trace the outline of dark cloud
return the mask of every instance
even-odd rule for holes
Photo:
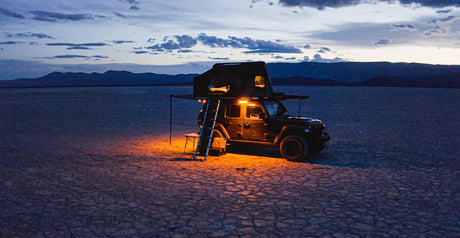
[[[8,34],[5,36],[10,37],[27,38],[37,38],[41,39],[45,38],[50,39],[54,39],[54,38],[45,34],[41,33],[33,33],[29,32],[27,33],[19,33],[12,35],[14,34]]]
[[[66,14],[53,12],[41,11],[31,11],[31,13],[34,14],[33,20],[52,22],[55,22],[59,20],[79,21],[84,20],[90,20],[94,19],[92,14]]]
[[[188,35],[176,35],[174,41],[167,37],[163,38],[164,43],[157,44],[144,48],[155,51],[176,50],[181,53],[185,53],[192,52],[184,50],[195,46],[199,42],[206,46],[214,48],[233,48],[246,49],[249,51],[243,52],[248,54],[253,53],[301,53],[301,50],[293,46],[285,45],[272,41],[259,40],[248,38],[250,37],[241,38],[230,36],[226,38],[221,38],[214,36],[209,36],[204,33],[200,33],[196,38]],[[149,38],[148,42],[152,42],[153,40]]]
[[[149,53],[149,51],[141,50],[137,51],[132,51],[132,53],[137,54],[145,54]]]
[[[91,50],[93,49],[88,47],[82,46],[74,46],[72,47],[68,47],[67,50]]]
[[[182,49],[177,51],[179,52],[177,53],[189,53],[194,52],[194,51],[187,49]]]
[[[458,17],[452,16],[447,16],[449,17],[438,19],[434,19],[429,22],[430,23],[439,23],[452,22]]]
[[[375,41],[375,45],[388,45],[392,42],[388,39],[382,39],[376,42]]]
[[[0,15],[5,15],[5,16],[17,18],[23,19],[26,18],[22,15],[9,10],[2,7],[0,7]]]
[[[70,43],[51,43],[45,44],[48,46],[68,46],[73,47],[84,46],[88,47],[101,46],[106,46],[109,44],[98,42],[100,43],[84,43],[80,44]]]
[[[324,53],[332,51],[329,49],[331,48],[326,47],[321,47],[320,50],[316,51],[319,53]]]
[[[446,14],[451,12],[453,10],[448,9],[450,10],[440,10],[436,11],[436,13],[441,14]]]
[[[67,55],[57,55],[53,57],[44,57],[47,59],[70,59],[74,58],[91,59],[97,59],[95,60],[110,58],[107,56],[95,55],[91,56],[79,55],[65,54]]]
[[[413,25],[407,24],[394,24],[392,25],[394,29],[400,30],[413,31],[415,30],[415,27]]]
[[[447,7],[449,6],[460,7],[460,1],[456,0],[401,0],[399,1],[403,4],[419,4],[424,6],[437,8],[440,7]]]
[[[439,26],[440,25],[436,25],[435,27],[428,30],[424,32],[424,34],[425,36],[440,35],[447,33],[447,31]]]
[[[250,50],[243,53],[301,53],[301,50],[292,46],[284,45],[271,41],[259,40],[255,40],[248,37],[240,38],[229,36],[228,39],[219,38],[215,36],[208,36],[202,32],[197,39],[205,45],[212,47],[227,48],[227,47],[240,48],[245,48]]]
[[[364,3],[372,3],[385,2],[394,3],[399,1],[391,0],[378,0],[374,1],[364,0],[279,0],[279,2],[282,6],[291,7],[312,7],[321,10],[325,9],[327,7],[333,8],[337,8],[356,5]],[[399,2],[404,5],[417,4],[424,6],[437,8],[451,6],[460,7],[460,2],[457,0],[441,0],[443,1],[435,0],[400,0]]]
[[[117,44],[132,43],[136,43],[133,41],[119,40],[115,40],[117,41],[112,41],[113,43]]]
[[[127,18],[127,16],[117,12],[113,12],[114,15],[122,18]]]
[[[311,47],[309,44],[305,44],[307,45],[303,46],[303,48],[308,49],[312,48]]]
[[[23,42],[11,41],[7,41],[5,42],[0,42],[0,45],[13,45],[18,44]]]
[[[175,37],[177,38],[179,46],[182,48],[190,48],[196,45],[197,44],[197,40],[192,37],[188,35],[181,35],[183,36],[176,35]]]
[[[90,58],[92,57],[81,55],[59,55],[52,57],[54,58],[61,59],[76,58]]]
[[[139,7],[137,6],[139,3],[138,1],[132,0],[119,0],[119,1],[128,3],[130,6],[130,8],[128,9],[133,10],[139,10]]]

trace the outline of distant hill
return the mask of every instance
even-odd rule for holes
[[[300,63],[269,63],[267,66],[271,78],[283,78],[299,76],[316,79],[329,79],[341,82],[356,82],[365,81],[377,77],[390,77],[411,78],[447,74],[457,72],[455,73],[460,73],[460,65],[436,65],[412,63],[369,62],[348,62],[330,63],[308,62],[302,62]]]
[[[359,82],[343,82],[326,79],[321,80],[300,76],[272,79],[273,85],[279,85],[318,86],[355,86],[378,87],[410,87],[433,88],[460,88],[460,73],[449,73],[447,74],[435,75],[411,78],[382,76]]]
[[[303,63],[268,63],[267,67],[274,85],[332,86],[353,86],[386,87],[420,87],[443,88],[460,88],[460,65],[436,65],[405,63],[374,62],[368,63],[351,62],[331,63],[301,62]],[[149,73],[134,73],[126,71],[117,71],[111,70],[104,73],[66,73],[54,72],[42,77],[33,79],[0,80],[0,87],[62,87],[85,86],[136,86],[159,85],[193,85],[193,78],[198,74],[183,74],[173,75]]]
[[[192,85],[193,79],[197,74],[183,74],[173,75],[149,73],[134,73],[126,71],[117,71],[111,70],[101,74],[99,73],[68,73],[54,72],[42,77],[34,79],[21,79],[0,81],[0,87],[61,87],[94,86],[136,86],[159,85]]]

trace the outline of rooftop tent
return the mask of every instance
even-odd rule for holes
[[[225,63],[215,64],[212,69],[194,78],[194,85],[193,96],[194,98],[207,97],[212,94],[213,89],[219,88],[224,89],[225,93],[221,96],[232,97],[260,97],[258,98],[271,97],[274,95],[272,85],[264,62],[245,62],[241,63]]]

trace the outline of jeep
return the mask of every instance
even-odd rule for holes
[[[293,161],[300,161],[311,155],[318,153],[324,148],[324,144],[331,138],[325,131],[325,126],[320,120],[303,117],[296,117],[290,116],[284,106],[279,100],[271,99],[261,99],[242,98],[238,99],[222,99],[213,134],[213,138],[225,138],[228,144],[236,143],[265,145],[279,147],[282,156],[288,160]],[[199,114],[198,121],[199,126],[201,126],[205,111],[207,102],[205,102],[202,109]]]

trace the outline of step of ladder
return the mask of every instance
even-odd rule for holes
[[[220,105],[220,98],[209,98],[204,117],[200,131],[200,135],[198,144],[194,156],[194,160],[199,156],[203,156],[205,161],[208,155],[212,140],[212,136],[214,129]]]

